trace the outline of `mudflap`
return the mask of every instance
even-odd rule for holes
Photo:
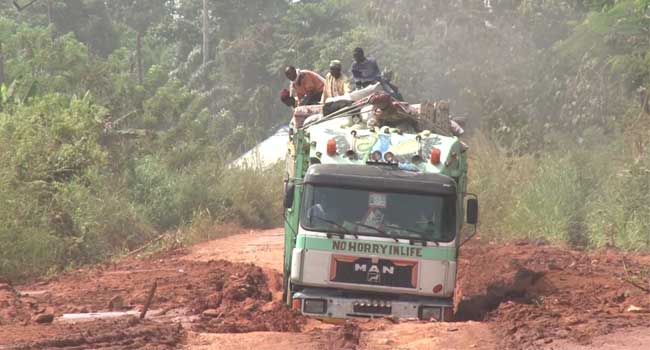
[[[283,294],[282,296],[283,300],[287,306],[291,307],[292,305],[292,298],[290,290],[290,283],[287,272],[285,270],[283,277]]]

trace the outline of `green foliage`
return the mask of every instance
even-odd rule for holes
[[[17,187],[7,170],[3,167],[0,180],[0,219],[2,223],[0,227],[0,249],[2,253],[0,257],[0,277],[11,279],[27,276],[31,276],[49,271],[53,263],[58,260],[64,248],[52,230],[48,226],[44,210],[33,192],[27,192],[23,187]],[[33,187],[39,187],[40,184],[32,184]]]
[[[74,97],[70,98],[60,95],[46,95],[33,105],[22,106],[12,111],[0,113],[0,134],[4,143],[3,151],[7,153],[5,166],[14,170],[16,179],[23,181],[63,181],[75,176],[84,174],[87,169],[104,164],[106,154],[97,143],[101,134],[100,124],[95,118],[102,113],[102,108],[93,104],[88,96],[81,99]]]
[[[12,278],[29,276],[73,264],[95,262],[123,249],[133,247],[147,239],[152,231],[146,229],[140,217],[120,192],[126,190],[117,181],[113,181],[108,174],[100,175],[106,167],[108,154],[99,143],[102,136],[101,124],[95,118],[104,114],[103,108],[94,104],[89,96],[83,98],[69,97],[56,94],[43,96],[32,104],[15,106],[11,110],[0,113],[0,132],[2,139],[0,154],[4,167],[0,176],[0,218],[3,228],[0,234],[0,245],[3,249],[3,260],[0,267],[0,275]]]
[[[578,210],[584,198],[580,192],[580,181],[578,170],[570,157],[558,157],[558,153],[536,158],[537,168],[532,177],[514,189],[516,193],[516,202],[509,208],[511,212],[509,217],[505,218],[505,223],[513,233],[519,236],[529,238],[543,237],[554,242],[568,242],[572,224],[577,220]]]
[[[650,211],[647,204],[650,200],[649,187],[650,169],[647,164],[634,164],[629,170],[610,175],[601,192],[597,193],[589,204],[589,212],[586,219],[590,240],[593,245],[599,247],[607,246],[612,247],[617,247],[629,250],[647,250],[650,246]]]
[[[135,204],[128,201],[127,188],[117,180],[104,177],[96,172],[92,172],[70,183],[57,184],[52,201],[56,208],[53,223],[59,227],[61,232],[57,237],[65,250],[57,265],[64,266],[74,263],[79,264],[99,262],[117,253],[127,250],[131,250],[153,238],[155,231],[147,223],[139,207]]]
[[[509,156],[505,150],[499,147],[484,134],[479,134],[472,138],[471,146],[469,176],[469,191],[479,194],[481,208],[480,212],[481,234],[489,238],[508,238],[512,235],[517,233],[511,230],[506,221],[512,212],[512,208],[516,205],[520,193],[518,189],[525,185],[534,175],[535,169],[535,159],[530,155],[516,156]]]
[[[112,19],[105,2],[98,0],[53,0],[52,22],[54,28],[61,33],[73,33],[81,41],[85,43],[94,52],[100,55],[104,56],[110,53],[118,47],[117,34],[116,29],[112,23]],[[47,14],[47,8],[43,6],[39,9],[42,13]],[[110,3],[117,2],[112,0]]]
[[[133,197],[143,206],[145,214],[150,220],[163,229],[167,228],[180,221],[179,202],[176,191],[177,188],[176,177],[169,173],[164,165],[151,156],[140,160],[134,171]]]
[[[226,173],[219,185],[218,193],[226,200],[228,218],[236,220],[246,226],[269,228],[277,227],[283,223],[282,203],[283,193],[283,174],[284,164],[279,163],[276,167],[264,170],[251,168],[247,169],[233,169]]]
[[[649,225],[650,213],[648,209],[650,173],[647,161],[635,161],[619,142],[602,144],[603,136],[596,134],[583,141],[583,148],[567,143],[543,155],[535,157],[527,155],[509,155],[481,136],[474,138],[473,146],[476,151],[471,161],[470,190],[479,193],[482,204],[481,217],[482,224],[481,231],[484,237],[496,239],[526,238],[538,239],[584,247],[614,247],[631,250],[647,250],[650,246]]]
[[[24,25],[4,24],[13,29],[8,38],[3,38],[3,50],[5,54],[5,78],[29,81],[35,80],[40,82],[41,90],[48,92],[64,91],[81,92],[75,89],[79,78],[83,73],[89,63],[85,46],[70,35],[52,38],[52,33],[47,29]]]
[[[253,169],[224,169],[219,166],[208,162],[201,163],[189,170],[181,171],[170,170],[158,161],[150,158],[143,160],[136,170],[134,192],[134,200],[142,206],[145,214],[159,229],[168,229],[183,223],[190,223],[203,212],[209,212],[213,220],[221,221],[238,222],[245,226],[269,228],[281,224],[282,173],[280,165],[267,170]]]
[[[602,184],[599,191],[595,191],[587,204],[587,215],[586,219],[588,236],[595,247],[612,246],[632,250],[648,250],[650,246],[650,211],[648,205],[650,198],[650,160],[646,152],[650,143],[648,136],[648,125],[650,125],[650,114],[635,112],[636,118],[626,117],[632,119],[623,137],[608,145],[610,166],[606,172],[601,170]]]

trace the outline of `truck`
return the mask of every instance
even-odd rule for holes
[[[389,125],[369,126],[364,122],[363,111],[368,111],[357,104],[290,130],[284,198],[285,233],[284,238],[284,296],[286,304],[305,315],[323,319],[387,317],[447,321],[453,319],[454,299],[460,245],[475,233],[478,215],[477,197],[467,192],[467,147],[457,136],[434,130],[401,128]],[[473,226],[474,230],[462,238],[460,233],[465,223]]]

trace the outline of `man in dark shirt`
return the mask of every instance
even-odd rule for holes
[[[363,88],[381,81],[381,72],[375,59],[371,57],[366,57],[362,48],[359,47],[354,49],[354,61],[351,68],[354,83],[357,89]]]

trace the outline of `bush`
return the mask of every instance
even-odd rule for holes
[[[38,275],[49,271],[55,266],[61,255],[64,248],[63,244],[48,227],[47,213],[38,202],[38,198],[32,193],[25,192],[7,180],[6,171],[0,171],[0,182],[0,239],[0,280],[7,279],[11,280]]]
[[[250,168],[246,169],[229,169],[218,184],[218,197],[224,198],[227,209],[227,219],[238,221],[245,226],[267,228],[277,227],[283,224],[283,211],[282,207],[283,189],[283,173],[284,165],[281,161],[274,167],[267,169]]]
[[[555,154],[541,157],[535,160],[536,169],[532,177],[514,186],[515,200],[508,215],[504,217],[504,222],[515,237],[536,238],[543,238],[553,242],[566,242],[570,240],[569,234],[579,215],[578,210],[582,202],[580,180],[576,166],[571,160],[570,156],[561,156]]]
[[[479,134],[472,139],[470,166],[470,191],[478,193],[481,203],[481,234],[488,239],[505,239],[516,238],[537,239],[583,247],[600,247],[607,246],[633,250],[650,249],[650,197],[650,162],[643,158],[634,159],[622,144],[623,136],[614,134],[607,136],[591,131],[586,131],[588,138],[582,139],[580,144],[571,143],[564,138],[559,139],[537,156],[508,154],[485,136]]]
[[[181,222],[182,218],[178,206],[177,183],[178,179],[173,172],[168,170],[162,162],[157,158],[153,156],[147,156],[138,161],[138,163],[134,170],[134,182],[132,185],[132,199],[141,206],[145,215],[158,229],[165,230]]]
[[[121,182],[99,174],[95,172],[91,172],[84,177],[68,183],[58,184],[53,200],[55,215],[62,217],[59,221],[60,237],[65,246],[65,254],[61,257],[60,265],[91,263],[101,261],[117,253],[133,249],[153,238],[156,234],[155,230],[147,224],[147,220],[143,217],[141,208],[128,201],[128,194],[127,189]]]
[[[606,180],[602,190],[597,192],[589,203],[586,221],[591,244],[596,247],[610,246],[630,250],[646,250],[650,248],[650,200],[650,165],[648,161],[636,163],[630,158],[628,167],[623,166],[617,167],[618,171],[610,175]]]
[[[506,220],[512,213],[512,209],[515,205],[519,194],[517,190],[533,177],[535,169],[534,159],[530,156],[508,156],[507,152],[499,147],[484,134],[478,134],[472,138],[469,152],[470,156],[469,165],[469,191],[478,194],[481,207],[480,214],[480,232],[484,237],[494,239],[506,239],[511,237],[513,233]]]

